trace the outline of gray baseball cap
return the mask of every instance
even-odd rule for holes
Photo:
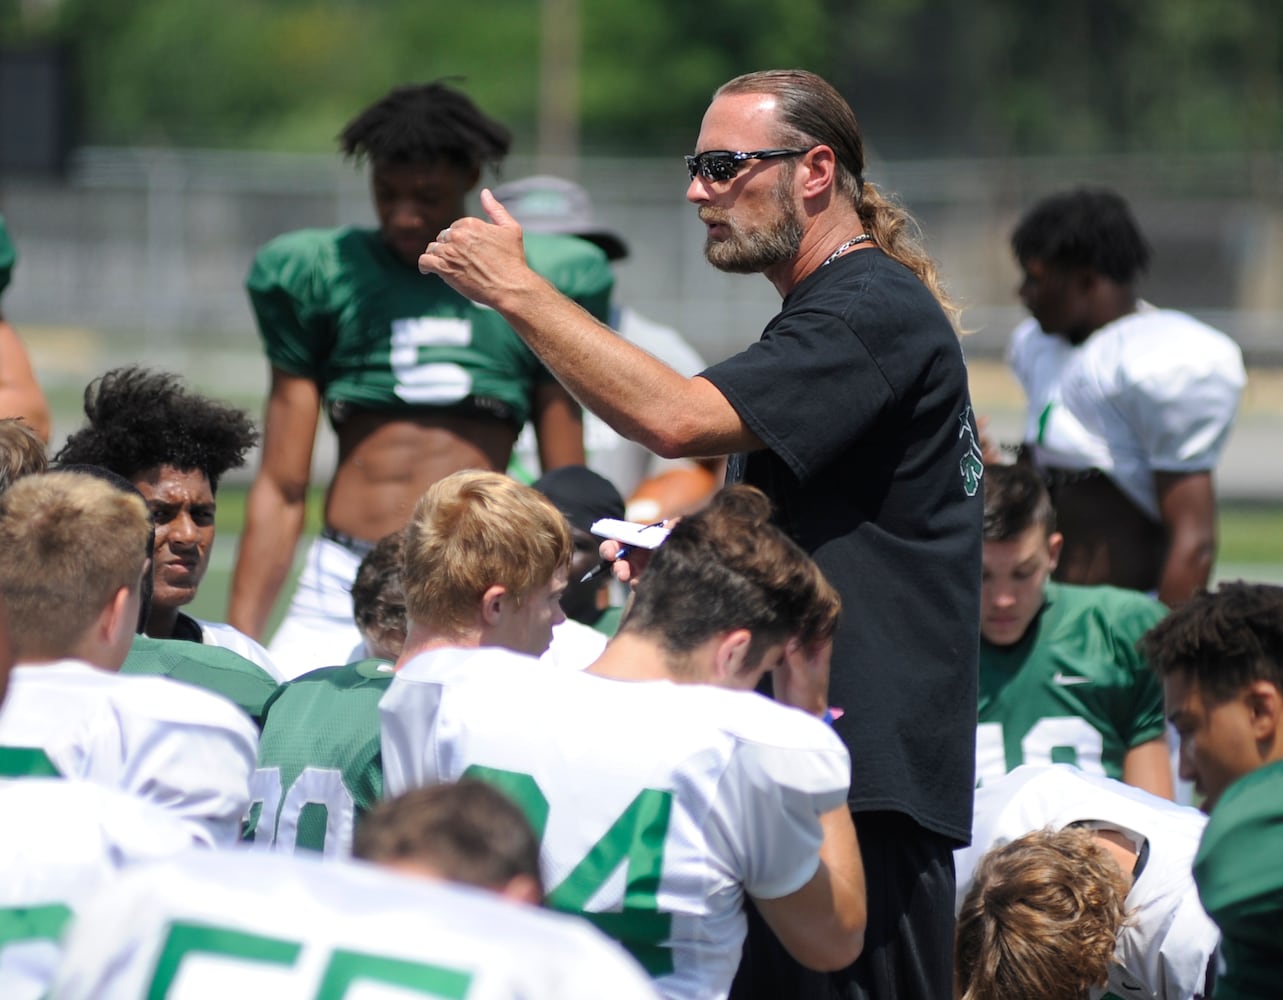
[[[537,233],[557,233],[577,236],[598,245],[611,261],[628,256],[628,247],[620,235],[594,223],[589,195],[583,187],[568,180],[552,176],[536,175],[500,185],[493,189],[493,194],[525,230]]]

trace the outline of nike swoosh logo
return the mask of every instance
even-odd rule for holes
[[[1092,679],[1087,677],[1068,675],[1058,671],[1053,677],[1053,683],[1062,686],[1069,686],[1081,684],[1088,684],[1092,683]]]

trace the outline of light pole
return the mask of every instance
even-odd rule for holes
[[[545,173],[564,172],[566,164],[573,166],[578,159],[579,141],[580,0],[542,0],[541,15],[537,160],[539,171]]]

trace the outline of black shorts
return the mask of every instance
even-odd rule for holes
[[[862,955],[850,967],[830,974],[805,969],[784,950],[750,901],[747,906],[748,930],[741,963],[730,993],[730,1000],[947,1000],[953,995],[952,952],[955,921],[955,875],[952,839],[922,828],[905,814],[894,812],[861,812],[854,815],[868,890],[868,923]]]

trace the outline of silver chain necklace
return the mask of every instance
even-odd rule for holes
[[[852,247],[865,242],[873,242],[873,237],[867,233],[863,233],[843,243],[827,258],[823,262],[820,266],[823,267],[831,263]]]

